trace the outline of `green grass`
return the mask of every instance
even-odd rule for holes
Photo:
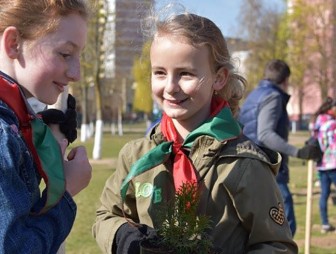
[[[99,198],[107,178],[111,175],[114,170],[110,164],[93,163],[93,176],[90,185],[75,197],[78,207],[77,217],[72,230],[66,242],[66,254],[92,254],[101,253],[91,233],[91,228],[95,219],[95,211],[98,206]],[[290,172],[291,180],[290,187],[293,195],[298,226],[296,235],[294,240],[299,244],[300,253],[304,253],[305,224],[306,216],[306,196],[307,174],[307,164],[304,164],[302,160],[290,158]],[[314,187],[312,221],[311,244],[311,254],[329,254],[336,253],[335,243],[333,243],[334,249],[329,246],[330,242],[336,242],[336,234],[321,234],[319,226],[320,222],[318,207],[319,187]],[[128,140],[143,136],[143,132],[125,132],[123,136],[111,136],[110,133],[105,133],[102,145],[102,159],[106,159],[116,157],[120,149]],[[308,134],[307,132],[299,132],[291,136],[290,142],[298,147],[302,145]],[[336,226],[336,206],[330,203],[329,206],[329,217],[332,223]],[[90,157],[92,153],[93,140],[91,139],[84,144],[87,148]],[[78,145],[78,142],[73,145]]]
[[[308,163],[302,160],[295,158],[290,158],[290,188],[293,195],[295,206],[295,211],[297,222],[297,231],[294,239],[299,246],[300,253],[304,253],[305,239],[306,210],[307,194],[307,181]],[[310,253],[315,254],[336,254],[336,244],[334,239],[336,239],[336,234],[320,234],[320,218],[318,205],[319,203],[320,187],[313,187],[313,197],[311,223],[312,226],[311,231],[311,242]],[[290,142],[300,148],[308,137],[308,132],[299,132],[290,136]],[[330,198],[328,208],[330,223],[336,225],[336,208]],[[314,171],[314,183],[317,179],[317,175]],[[331,194],[335,196],[335,191]]]
[[[66,254],[74,253],[73,254],[101,253],[91,233],[91,228],[94,222],[95,218],[95,211],[98,206],[99,202],[99,198],[104,186],[106,180],[114,170],[103,165],[95,165],[94,167],[92,180],[88,187],[76,196],[75,199],[78,208],[76,222],[75,220],[74,226],[71,233],[66,242]]]
[[[81,254],[101,253],[101,252],[91,234],[91,228],[95,219],[95,211],[99,204],[99,198],[108,177],[113,173],[114,169],[111,165],[102,163],[103,164],[92,162],[93,169],[92,178],[88,187],[74,197],[77,204],[77,216],[72,230],[66,242],[66,253]],[[102,154],[102,160],[112,158],[117,158],[119,151],[127,141],[144,136],[144,132],[139,131],[135,132],[125,131],[123,136],[114,135],[113,137],[110,133],[104,133],[103,137],[101,150]],[[70,146],[69,148],[79,145],[84,145],[87,149],[89,158],[92,158],[92,153],[94,138],[90,138],[84,143],[77,141]]]
[[[123,136],[115,135],[111,135],[109,131],[109,126],[105,126],[104,130],[105,130],[103,137],[101,151],[102,155],[102,159],[113,158],[117,157],[120,150],[125,143],[130,140],[138,138],[143,137],[145,132],[145,128],[146,128],[144,123],[139,123],[133,125],[127,124],[123,126],[124,130]],[[87,140],[84,144],[77,140],[68,147],[70,148],[79,145],[84,145],[87,149],[88,154],[89,158],[92,158],[92,153],[94,142],[94,137]],[[80,137],[80,132],[77,136]]]

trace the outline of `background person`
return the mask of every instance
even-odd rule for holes
[[[324,104],[323,103],[317,112],[317,116],[315,122],[313,130],[315,135],[317,138],[323,153],[322,159],[318,161],[316,167],[318,171],[320,183],[321,192],[319,204],[319,208],[321,220],[321,232],[324,233],[331,232],[335,231],[335,227],[329,223],[328,212],[328,201],[331,191],[331,186],[332,182],[336,188],[336,101],[328,99]]]
[[[288,156],[297,157],[303,159],[316,159],[319,155],[319,151],[315,146],[307,145],[300,149],[288,143],[289,129],[289,119],[286,107],[290,97],[287,93],[289,83],[290,69],[286,62],[278,59],[273,59],[266,64],[264,72],[264,78],[260,81],[258,85],[247,97],[241,108],[239,116],[239,120],[243,127],[243,133],[261,147],[266,147],[280,153],[282,157],[281,165],[277,175],[276,180],[281,192],[284,202],[286,215],[293,235],[294,236],[296,229],[296,223],[292,195],[288,187],[289,179]]]
[[[320,147],[318,139],[318,132],[320,125],[323,121],[323,118],[320,118],[319,122],[316,122],[318,116],[325,114],[330,110],[332,106],[333,100],[331,97],[327,97],[323,102],[316,112],[311,116],[309,123],[309,130],[311,133],[311,137],[305,142],[317,145]],[[318,170],[317,169],[316,175],[317,179],[315,180],[314,184],[315,188],[320,186],[320,175]],[[317,163],[319,162],[318,160]]]

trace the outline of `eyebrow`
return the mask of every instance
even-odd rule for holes
[[[67,41],[66,40],[65,45],[70,45],[76,49],[82,49],[79,47],[80,46],[75,43],[71,41]],[[83,48],[84,50],[84,47]]]
[[[176,70],[179,71],[188,70],[186,71],[196,72],[197,70],[197,69],[186,66],[187,67],[178,67],[180,66],[176,67]],[[165,67],[157,65],[158,66],[154,65],[150,68],[155,69],[166,69]]]

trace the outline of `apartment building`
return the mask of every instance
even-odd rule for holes
[[[141,27],[144,17],[153,5],[155,0],[108,0],[107,2],[109,11],[106,25],[106,29],[104,42],[105,54],[105,65],[104,80],[102,89],[103,103],[103,109],[106,108],[112,112],[116,110],[120,110],[120,104],[122,104],[122,111],[127,113],[132,109],[133,87],[132,69],[134,58],[141,54],[143,44],[145,39]]]

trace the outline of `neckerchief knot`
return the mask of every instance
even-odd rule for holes
[[[214,97],[211,104],[211,114],[207,120],[197,128],[188,134],[183,143],[178,143],[178,134],[171,118],[170,118],[164,113],[160,123],[162,132],[167,141],[161,143],[144,155],[132,165],[129,173],[124,180],[120,190],[122,201],[125,200],[130,181],[135,177],[161,164],[169,158],[173,152],[174,155],[173,172],[175,187],[176,191],[183,182],[190,182],[197,181],[197,178],[193,164],[183,150],[191,148],[194,141],[199,137],[204,135],[212,137],[219,141],[222,141],[235,138],[242,132],[239,123],[234,118],[229,107],[228,103],[219,97]]]

